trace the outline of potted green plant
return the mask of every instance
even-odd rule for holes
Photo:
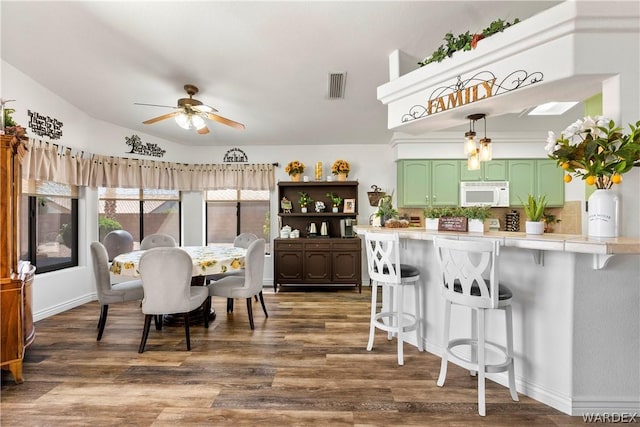
[[[339,196],[331,192],[325,194],[330,199],[332,206],[332,211],[333,213],[337,213],[339,211],[339,207],[342,202],[343,199]]]
[[[424,209],[423,213],[425,218],[425,230],[437,230],[439,223],[439,219],[442,213],[442,209],[438,207],[429,207]]]
[[[527,220],[525,224],[525,229],[527,234],[543,234],[544,230],[544,224],[542,220],[544,214],[544,210],[546,206],[546,195],[540,195],[535,197],[529,194],[526,204],[520,198]]]
[[[489,206],[470,206],[463,209],[464,216],[468,219],[468,232],[478,232],[482,233],[488,230],[488,225],[484,221],[492,216],[492,214]]]
[[[398,211],[393,207],[392,200],[393,193],[390,195],[386,195],[380,198],[378,205],[378,209],[375,215],[380,218],[381,226],[384,226],[385,222],[389,219],[398,218]]]
[[[307,213],[307,206],[311,204],[313,200],[309,195],[308,193],[304,192],[299,192],[299,201],[298,199],[301,208],[301,212],[303,213]]]
[[[553,225],[558,223],[562,221],[557,216],[546,211],[545,211],[543,215],[544,229],[544,233],[552,233],[554,228]]]

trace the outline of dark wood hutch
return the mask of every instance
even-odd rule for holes
[[[355,285],[361,293],[361,240],[357,237],[345,238],[341,237],[340,219],[356,220],[358,205],[358,181],[328,181],[294,182],[283,181],[278,183],[279,229],[286,224],[300,232],[300,238],[274,238],[274,290],[277,291],[279,285]],[[307,213],[302,212],[299,202],[300,192],[306,192],[314,201],[323,201],[326,205],[324,212],[316,212],[314,204],[309,205]],[[338,212],[334,214],[327,193],[333,193],[343,199]],[[344,213],[344,199],[351,199],[355,202],[353,212]],[[291,202],[292,208],[290,212],[285,212],[279,203],[285,197]],[[317,236],[310,235],[308,229],[311,223],[316,224]],[[323,222],[327,225],[328,236],[320,236],[321,227]]]

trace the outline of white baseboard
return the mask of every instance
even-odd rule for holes
[[[97,300],[97,293],[91,293],[79,297],[65,302],[61,304],[48,307],[46,309],[35,312],[33,314],[34,321],[38,321],[69,310],[92,301]]]

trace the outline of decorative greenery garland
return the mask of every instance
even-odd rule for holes
[[[428,57],[418,63],[421,67],[433,62],[440,62],[446,58],[452,56],[454,52],[462,50],[463,51],[474,49],[479,41],[501,31],[521,21],[517,18],[511,23],[507,22],[500,19],[492,22],[487,28],[483,29],[481,33],[472,34],[468,31],[456,37],[450,32],[445,35],[444,39],[446,43],[442,45]]]

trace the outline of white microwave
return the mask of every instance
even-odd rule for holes
[[[460,182],[460,205],[464,207],[473,206],[509,207],[509,182],[503,181],[484,181],[480,182]]]

